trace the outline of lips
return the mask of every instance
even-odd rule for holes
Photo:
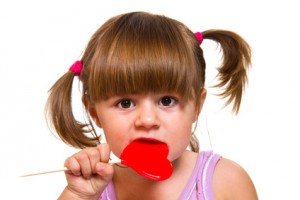
[[[136,142],[137,142],[149,144],[165,144],[165,143],[153,138],[138,138],[133,141]]]
[[[151,138],[138,138],[129,144],[123,151],[121,155],[122,164],[126,165],[130,167],[136,171],[136,172],[145,177],[154,180],[164,180],[170,177],[172,173],[173,169],[172,165],[167,158],[169,151],[167,144],[158,140]]]

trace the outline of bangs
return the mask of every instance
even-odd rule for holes
[[[95,101],[108,99],[109,97],[130,94],[136,94],[154,92],[169,92],[178,94],[186,100],[192,98],[195,94],[195,88],[201,90],[201,72],[196,68],[200,68],[194,58],[196,54],[190,44],[187,43],[187,39],[183,38],[179,28],[181,24],[173,19],[170,23],[170,18],[160,17],[153,15],[141,17],[136,14],[125,17],[121,17],[112,23],[107,22],[108,26],[99,39],[98,48],[97,52],[91,65],[89,85],[89,93],[91,100]]]

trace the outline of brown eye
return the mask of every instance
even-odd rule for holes
[[[170,97],[165,97],[161,98],[161,99],[159,103],[160,105],[165,106],[172,106],[175,102],[176,104],[176,100],[174,98]]]
[[[134,106],[134,104],[131,100],[127,99],[123,99],[125,100],[121,100],[117,105],[118,107],[123,108],[130,108]]]

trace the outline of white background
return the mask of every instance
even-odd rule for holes
[[[235,161],[246,169],[255,183],[260,199],[265,200],[300,199],[299,189],[300,185],[299,143],[300,83],[299,79],[300,11],[299,0],[266,0],[262,1],[224,0],[194,1],[116,0],[105,1],[53,0],[49,1],[33,0],[22,0],[0,1],[0,85],[1,89],[0,108],[0,160],[0,199],[12,199],[49,200],[56,199],[66,185],[64,174],[59,173],[19,179],[18,175],[30,171],[49,169],[62,166],[66,157],[77,151],[61,142],[50,133],[44,118],[44,106],[49,88],[69,67],[81,54],[90,37],[103,22],[114,15],[130,11],[148,11],[154,13],[163,14],[183,22],[193,31],[201,31],[212,28],[218,28],[236,31],[246,39],[253,48],[253,64],[249,74],[249,83],[239,116],[235,116],[230,113],[230,108],[221,109],[224,102],[213,95],[209,95],[199,122],[198,134],[203,149],[211,149]],[[216,44],[205,40],[202,46],[207,60],[207,84],[209,93],[216,92],[208,87],[215,84],[215,67],[220,57]],[[76,100],[77,108],[76,112],[79,117],[82,113],[82,107],[79,100]],[[209,134],[211,139],[212,146],[209,141]]]

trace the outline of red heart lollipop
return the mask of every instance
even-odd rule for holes
[[[168,147],[165,143],[156,140],[150,139],[139,139],[130,143],[123,151],[120,157],[121,159],[121,163],[132,168],[138,173],[147,178],[158,181],[160,180],[164,180],[170,177],[172,173],[173,169],[172,165],[167,158],[169,152]]]

